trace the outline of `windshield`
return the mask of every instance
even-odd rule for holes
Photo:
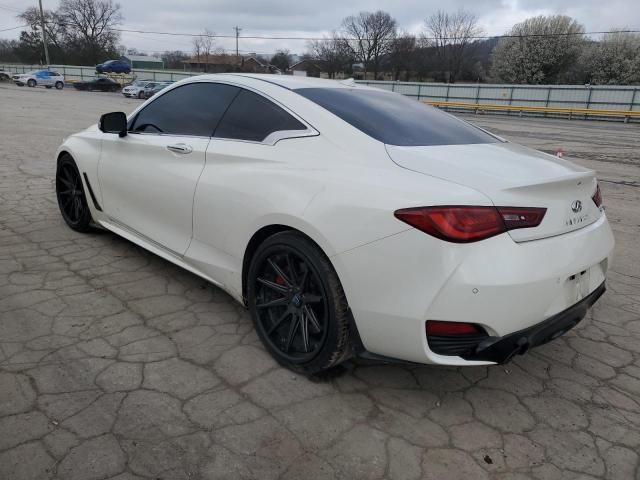
[[[328,110],[364,133],[386,144],[401,146],[422,146],[497,143],[497,139],[474,126],[440,110],[402,95],[379,90],[356,88],[302,88],[294,91]]]

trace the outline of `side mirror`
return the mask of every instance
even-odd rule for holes
[[[121,112],[112,112],[101,115],[99,123],[99,128],[102,132],[107,133],[112,133],[117,134],[121,137],[127,136],[127,118],[125,113]]]

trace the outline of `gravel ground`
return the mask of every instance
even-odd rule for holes
[[[617,246],[605,296],[575,330],[503,367],[453,368],[351,364],[343,375],[325,382],[313,382],[277,367],[260,345],[246,312],[219,289],[110,233],[80,235],[65,227],[56,207],[54,187],[54,150],[65,136],[96,121],[100,113],[116,110],[131,111],[139,102],[111,94],[21,88],[0,83],[0,479],[40,479],[89,480],[258,478],[263,479],[571,479],[578,478],[639,479],[640,419],[640,188],[640,126],[615,123],[476,116],[467,118],[505,137],[552,153],[562,147],[566,156],[598,171]]]

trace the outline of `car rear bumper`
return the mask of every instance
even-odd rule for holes
[[[615,240],[604,213],[595,223],[574,232],[539,240],[516,243],[506,233],[477,243],[463,245],[444,242],[412,229],[331,257],[348,299],[364,348],[373,354],[412,362],[451,365],[491,364],[505,359],[503,352],[511,347],[510,341],[497,345],[498,341],[526,331],[528,347],[541,343],[539,337],[548,337],[544,321],[549,321],[556,329],[553,333],[566,331],[565,319],[589,307],[589,300],[601,295]],[[476,323],[486,332],[487,347],[497,344],[482,354],[462,349],[457,354],[430,347],[425,328],[427,320]],[[478,346],[473,338],[470,347]]]
[[[473,353],[462,355],[465,360],[504,363],[510,360],[513,356],[526,353],[531,348],[542,345],[562,335],[578,324],[584,317],[589,309],[604,293],[606,289],[604,282],[591,293],[576,304],[536,325],[503,337],[489,337],[483,340],[473,349]]]

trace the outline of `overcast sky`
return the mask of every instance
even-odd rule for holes
[[[372,11],[380,8],[390,13],[397,21],[400,29],[419,34],[424,18],[443,6],[442,0],[181,0],[121,0],[122,12],[125,18],[122,28],[139,30],[187,33],[198,33],[207,28],[220,35],[234,35],[233,26],[238,25],[243,29],[240,35],[257,35],[311,37],[321,36],[338,27],[344,17],[363,10]],[[611,28],[640,28],[640,0],[450,0],[444,4],[450,12],[462,7],[478,15],[482,27],[489,36],[503,34],[515,23],[533,15],[562,13],[577,18],[590,31],[607,30]],[[169,50],[191,51],[191,38],[133,33],[122,33],[121,44],[149,52]],[[287,48],[294,53],[304,53],[306,41],[260,40],[240,39],[240,51],[269,54],[280,48]],[[37,0],[0,0],[0,30],[20,25],[15,13],[31,5],[37,5]],[[231,39],[217,39],[217,47],[235,50],[235,41]],[[44,9],[57,9],[59,0],[43,0]],[[19,30],[0,32],[0,38],[17,38]]]

